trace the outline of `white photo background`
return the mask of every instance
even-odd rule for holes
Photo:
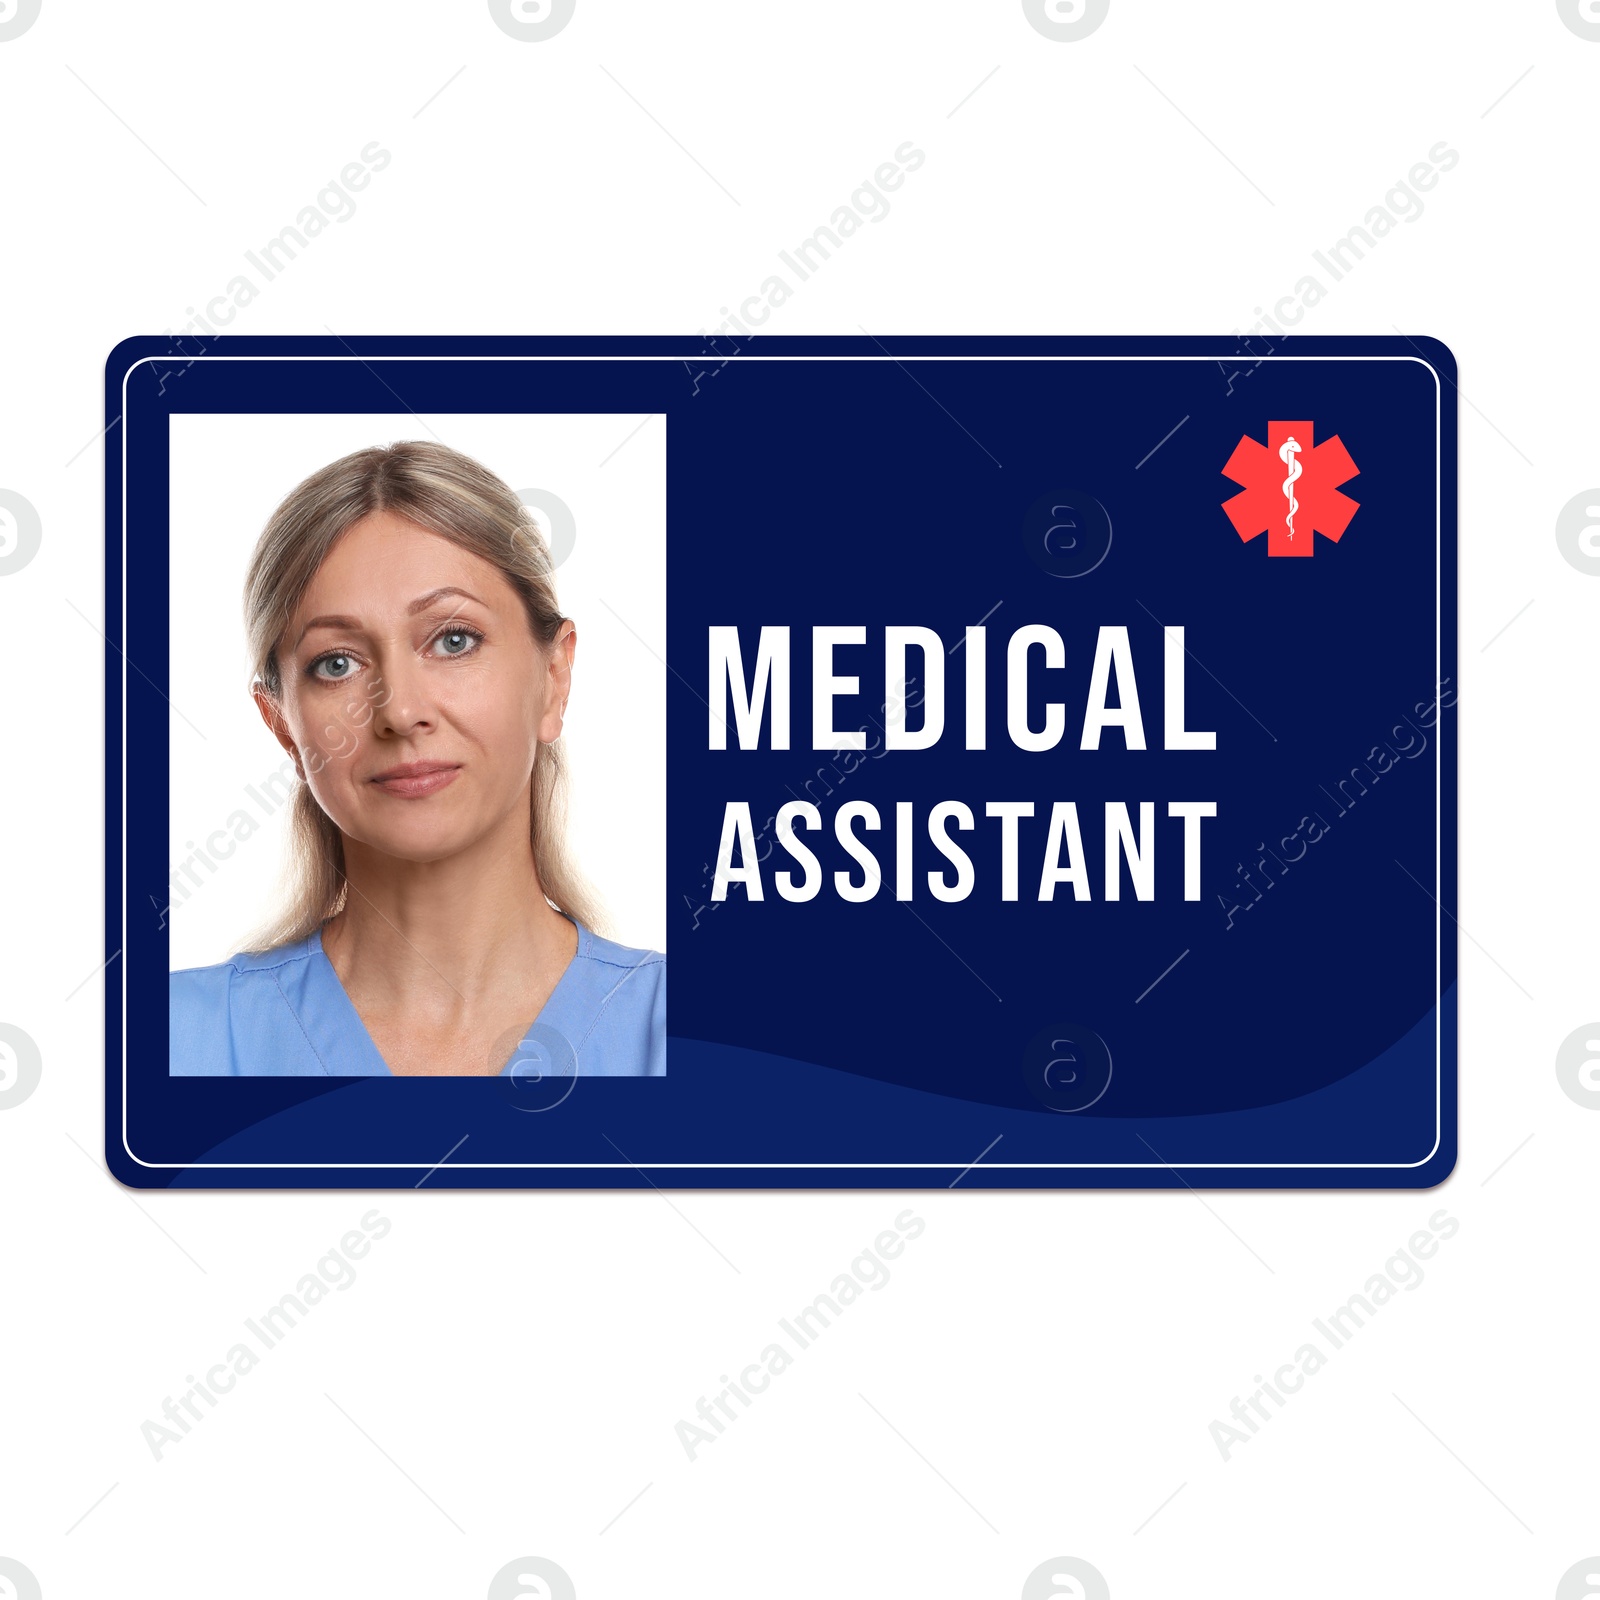
[[[225,961],[268,918],[282,890],[293,769],[251,703],[242,611],[244,573],[261,528],[284,495],[310,473],[353,450],[404,439],[438,439],[483,463],[524,496],[548,537],[551,524],[531,489],[560,497],[576,522],[575,543],[556,573],[558,600],[577,625],[578,646],[564,738],[570,771],[569,836],[574,861],[598,888],[622,944],[665,950],[665,419],[611,414],[434,415],[425,419],[400,412],[370,415],[177,415],[171,428],[171,722],[169,880],[163,906],[170,918],[172,970]],[[139,629],[131,625],[128,646],[137,659]]]

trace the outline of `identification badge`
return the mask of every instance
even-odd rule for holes
[[[1288,338],[1271,347],[1200,338],[900,338],[222,339],[182,356],[154,338],[121,345],[108,368],[108,662],[108,946],[107,1156],[119,1178],[140,1186],[721,1187],[1431,1187],[1450,1173],[1456,1152],[1456,389],[1453,357],[1432,339]],[[406,1081],[378,1070],[196,1082],[170,1056],[168,906],[172,748],[128,734],[172,692],[166,648],[128,649],[134,618],[166,619],[178,417],[393,413],[390,437],[451,437],[452,414],[600,420],[619,453],[571,474],[620,472],[640,438],[660,441],[664,594],[660,614],[624,615],[598,577],[588,604],[613,607],[611,659],[575,658],[571,718],[591,716],[578,784],[626,800],[632,747],[664,746],[664,788],[642,780],[610,837],[659,836],[661,934],[632,940],[665,956],[665,1071],[585,1066],[589,1035],[542,1048],[530,1027],[526,1071]],[[603,492],[549,482],[589,552]],[[627,714],[614,740],[583,686],[605,673]]]

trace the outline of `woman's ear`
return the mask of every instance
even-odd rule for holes
[[[304,783],[305,775],[299,750],[288,728],[278,704],[261,684],[252,685],[251,693],[262,719],[282,747],[293,759],[298,777]]]
[[[570,695],[576,644],[576,628],[571,619],[565,619],[548,653],[545,710],[538,733],[542,743],[552,743],[561,736],[567,704]]]

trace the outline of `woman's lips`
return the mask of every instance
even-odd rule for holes
[[[454,781],[461,769],[458,764],[431,762],[418,762],[399,765],[376,775],[368,781],[387,795],[403,798],[422,798],[437,792]]]

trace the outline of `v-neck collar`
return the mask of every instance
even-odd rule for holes
[[[304,942],[340,1040],[337,1063],[327,1063],[333,1076],[394,1076],[324,950],[319,927]],[[574,1050],[584,1031],[576,1025],[581,1021],[581,1005],[578,999],[580,965],[591,957],[593,936],[585,925],[569,917],[577,931],[577,949],[536,1017],[527,1026],[497,1075],[504,1076],[522,1056],[522,1048],[537,1033],[552,1029],[571,1042]],[[358,1061],[343,1060],[353,1049]]]

